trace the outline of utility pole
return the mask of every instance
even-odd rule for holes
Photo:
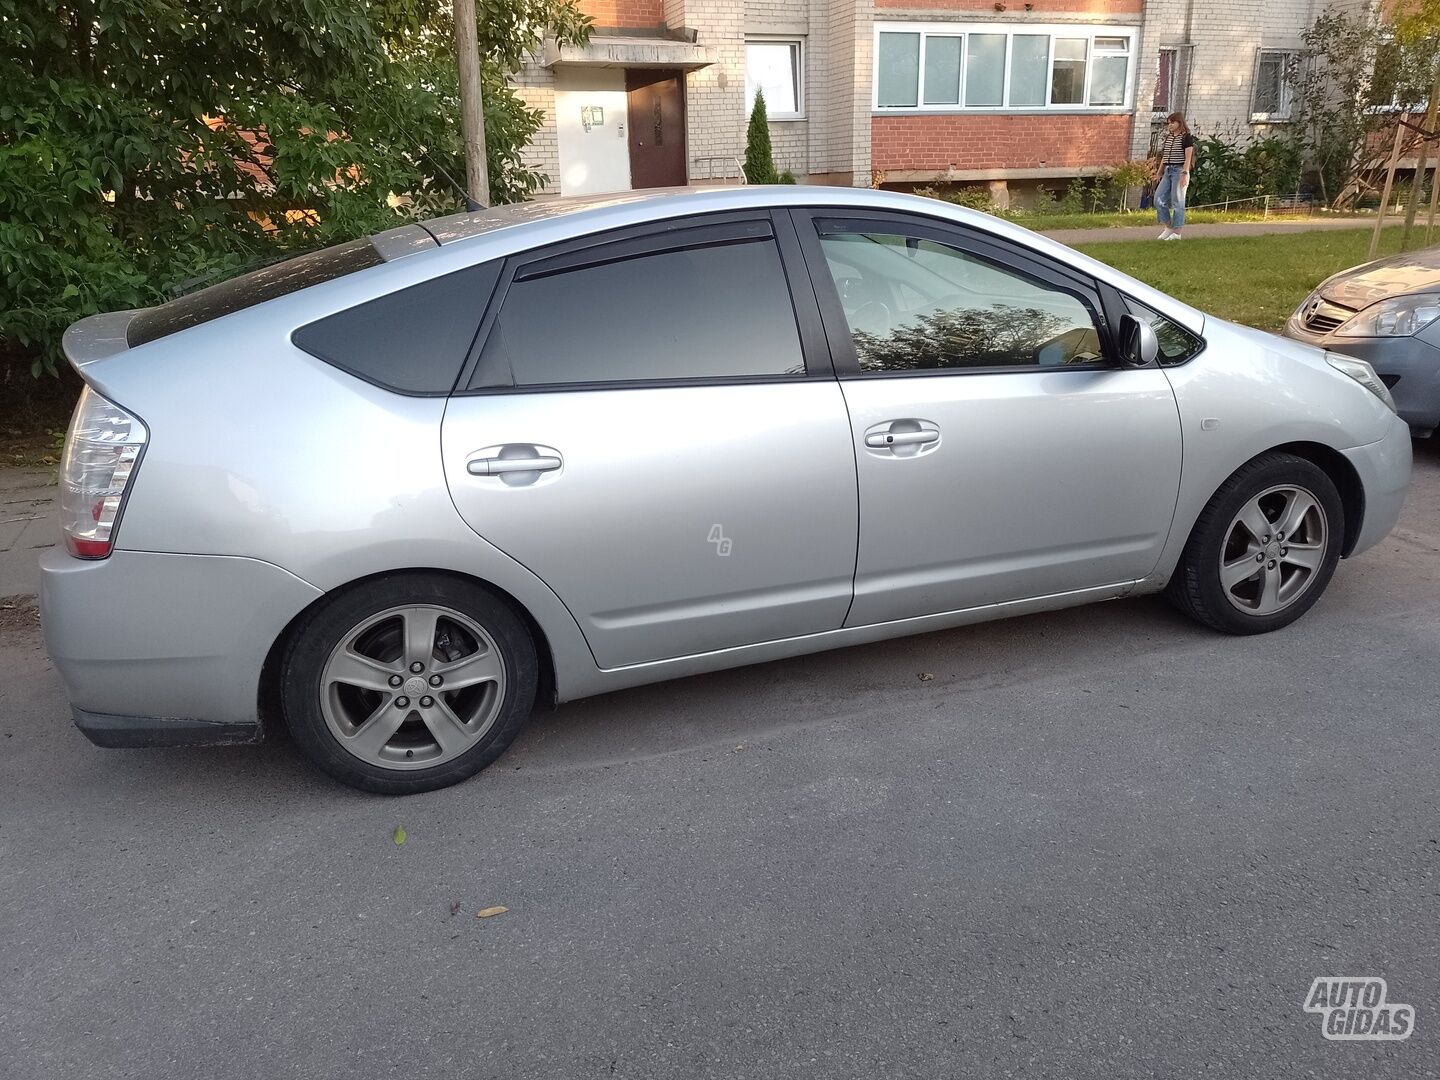
[[[484,121],[475,0],[453,0],[453,14],[466,165],[466,185],[469,209],[474,210],[489,206],[490,198],[485,143]]]

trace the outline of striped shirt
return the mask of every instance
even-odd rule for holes
[[[1162,167],[1179,166],[1183,167],[1185,163],[1185,150],[1194,146],[1194,138],[1187,132],[1179,132],[1172,134],[1167,132],[1162,138],[1160,152]]]

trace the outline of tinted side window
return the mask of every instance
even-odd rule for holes
[[[408,394],[442,394],[451,392],[471,346],[499,274],[499,262],[476,266],[409,287],[335,314],[296,330],[292,338],[297,347],[362,379]]]
[[[137,314],[127,326],[127,345],[134,347],[299,290],[380,264],[384,261],[368,237],[287,259],[183,296]]]
[[[776,244],[768,237],[658,252],[516,280],[508,288],[498,317],[488,336],[472,387],[564,385],[579,383],[802,375],[805,369],[795,314]]]
[[[1135,317],[1149,323],[1156,335],[1160,352],[1160,363],[1164,366],[1171,366],[1183,363],[1199,353],[1204,345],[1203,339],[1147,307],[1127,297],[1125,303]]]
[[[1029,367],[1104,361],[1096,321],[1090,307],[1074,295],[958,249],[930,240],[881,231],[825,230],[820,241],[847,320],[862,371],[883,372],[1018,366]]]

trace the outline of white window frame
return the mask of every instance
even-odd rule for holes
[[[1161,63],[1161,55],[1168,53],[1170,57],[1170,67],[1166,89],[1166,107],[1158,109],[1154,108],[1152,94],[1152,115],[1158,118],[1167,117],[1170,112],[1176,111],[1176,87],[1180,50],[1178,46],[1160,46],[1156,52],[1156,63],[1157,87],[1160,83]]]
[[[1133,112],[1136,80],[1139,27],[1124,25],[942,22],[938,23],[875,22],[872,46],[871,107],[875,115],[911,115],[919,113],[1071,113],[1100,115]],[[1003,101],[998,105],[965,105],[966,64],[962,61],[960,104],[927,105],[924,101],[925,52],[927,36],[966,37],[972,34],[1000,34],[1006,36]],[[880,105],[879,100],[880,35],[884,33],[919,34],[919,57],[915,105]],[[1045,105],[1010,105],[1013,41],[1016,36],[1049,36]],[[1096,50],[1095,38],[1124,38],[1128,44],[1123,54],[1128,58],[1124,98],[1119,105],[1089,105]],[[1085,104],[1052,104],[1055,45],[1056,38],[1079,38],[1086,39]],[[962,58],[968,54],[968,42],[961,42]],[[1122,55],[1119,51],[1103,50],[1104,55]]]
[[[773,121],[806,120],[805,81],[805,40],[801,37],[777,35],[746,34],[744,42],[747,52],[746,59],[748,72],[748,46],[753,45],[788,45],[794,47],[794,76],[797,111],[783,113],[772,111],[767,100],[767,119]],[[754,106],[748,91],[748,77],[747,73],[746,106],[746,117]]]
[[[1300,61],[1300,50],[1292,48],[1262,48],[1256,50],[1250,95],[1251,108],[1249,117],[1250,123],[1286,123],[1292,120],[1294,103],[1294,88],[1290,81],[1289,74],[1292,66]],[[1274,112],[1263,112],[1255,110],[1262,59],[1268,54],[1280,55],[1286,58],[1282,67],[1279,95],[1279,109]]]

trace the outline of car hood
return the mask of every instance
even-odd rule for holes
[[[1351,309],[1359,309],[1385,298],[1420,291],[1440,291],[1440,245],[1382,259],[1340,272],[1322,283],[1318,291],[1327,300]]]

